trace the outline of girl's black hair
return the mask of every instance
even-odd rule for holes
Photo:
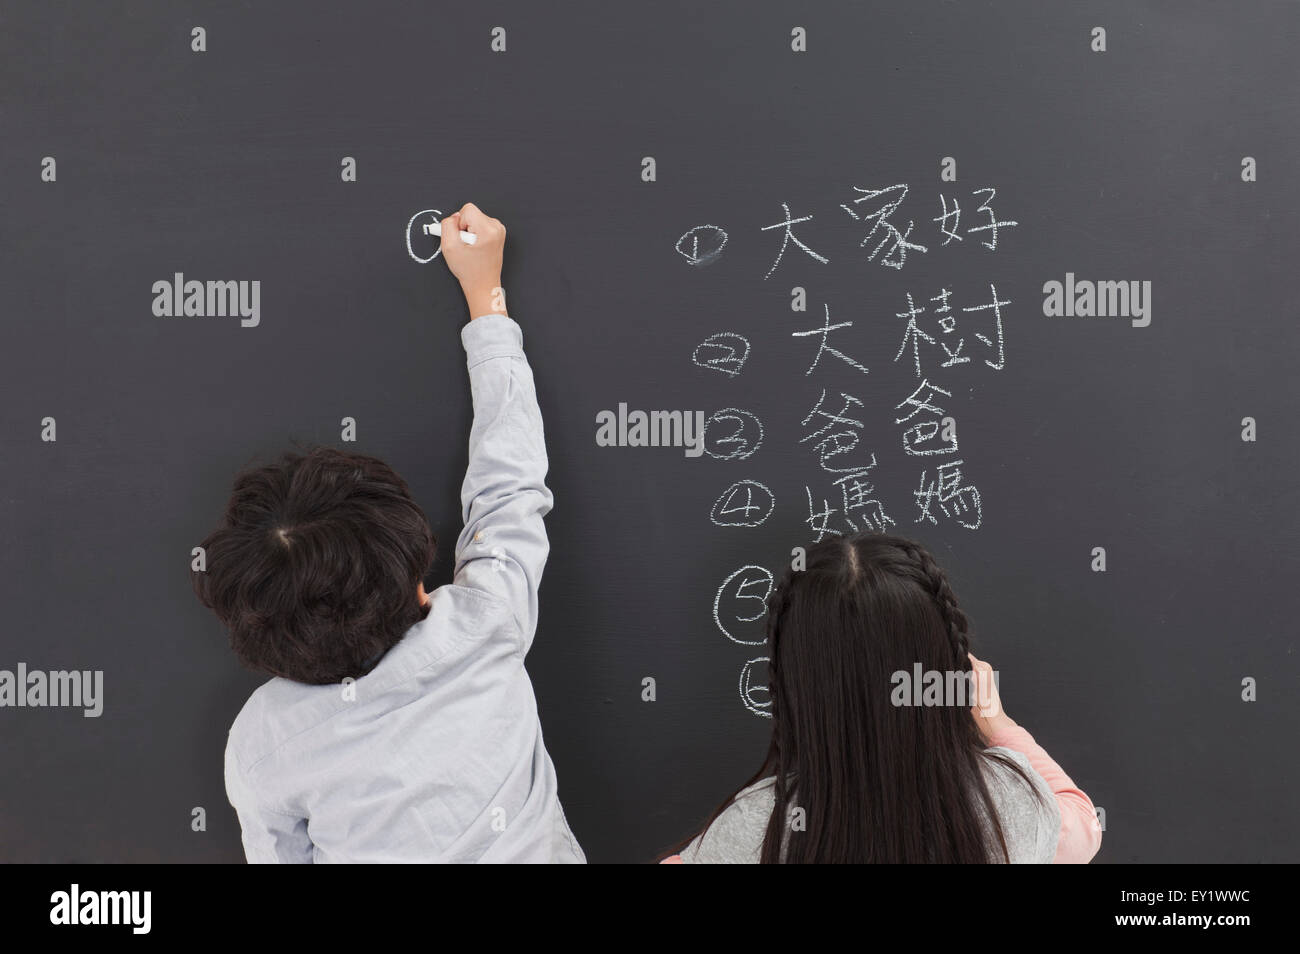
[[[788,569],[768,601],[767,627],[772,733],[768,753],[758,771],[712,813],[699,835],[749,786],[771,777],[776,801],[761,849],[762,863],[980,863],[1009,860],[1005,836],[982,768],[992,758],[1012,769],[1036,796],[1042,797],[1020,765],[989,749],[967,704],[898,706],[891,703],[892,675],[920,663],[925,671],[970,673],[968,622],[941,568],[923,545],[887,534],[866,533],[832,538],[806,547],[806,569]],[[788,822],[794,808],[802,809],[800,826]]]

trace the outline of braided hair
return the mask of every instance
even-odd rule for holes
[[[915,570],[918,583],[925,587],[933,599],[949,635],[959,668],[969,668],[970,639],[968,618],[959,606],[946,574],[926,548],[912,541],[900,539],[897,545]],[[845,545],[852,547],[856,544],[846,538]]]

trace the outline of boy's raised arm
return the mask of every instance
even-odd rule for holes
[[[464,524],[456,545],[455,583],[489,593],[509,604],[520,632],[520,649],[526,653],[536,631],[538,608],[538,590],[549,547],[543,520],[554,500],[544,481],[548,466],[540,411],[518,324],[506,315],[500,279],[505,227],[468,204],[461,211],[442,220],[443,255],[464,290],[472,320],[460,331],[467,358],[474,412],[469,442],[469,461],[461,493]],[[459,238],[460,229],[475,233],[475,245],[465,245]]]

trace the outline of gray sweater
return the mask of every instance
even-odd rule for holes
[[[538,586],[550,550],[543,519],[552,506],[541,415],[518,324],[502,314],[478,316],[461,330],[474,409],[462,496],[464,526],[456,543],[453,581],[434,590],[427,618],[415,624],[373,670],[347,685],[305,685],[276,677],[255,691],[232,725],[226,749],[225,778],[229,799],[237,812],[248,862],[313,863],[510,862],[579,863],[586,860],[563,815],[554,766],[545,747],[533,690],[524,662],[535,635],[539,609]]]
[[[1006,841],[1011,863],[1051,863],[1055,855],[1060,827],[1060,811],[1054,795],[1023,754],[1008,748],[998,747],[989,750],[1009,757],[1022,767],[1043,798],[1036,800],[1019,777],[1006,766],[992,759],[985,759],[985,775]],[[734,802],[717,818],[704,834],[693,840],[681,853],[682,863],[758,863],[765,832],[775,804],[772,778],[767,778],[741,791]]]

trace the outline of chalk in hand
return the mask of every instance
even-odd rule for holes
[[[459,234],[462,242],[468,245],[473,245],[476,241],[476,234],[461,229]],[[427,231],[437,236],[441,237],[441,223],[435,222],[429,227],[427,227]]]

